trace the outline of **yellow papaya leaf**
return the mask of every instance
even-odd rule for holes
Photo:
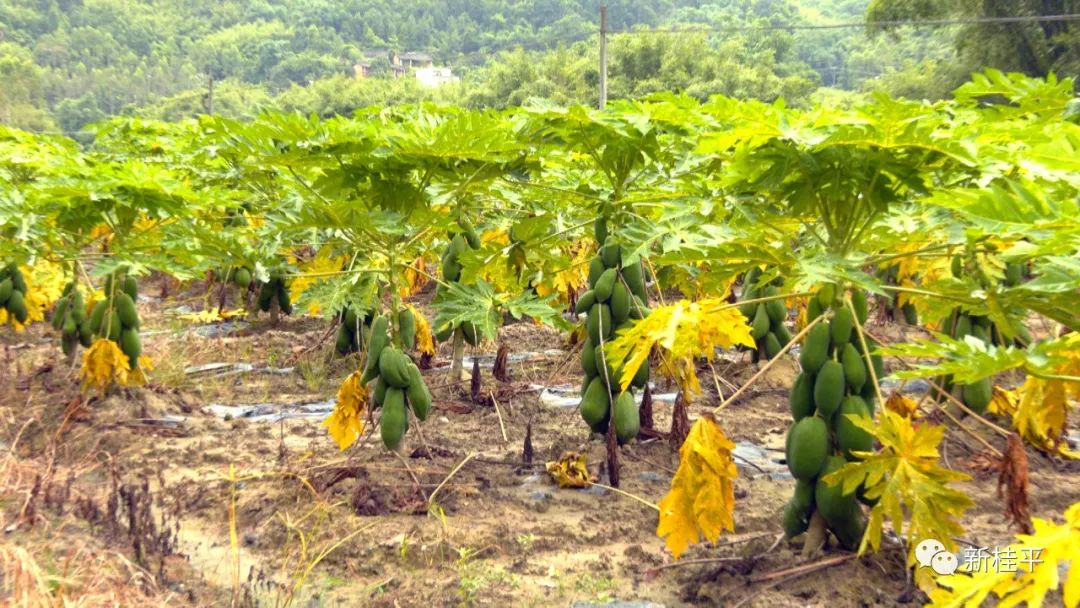
[[[998,606],[1009,607],[1025,603],[1029,607],[1042,606],[1048,593],[1061,587],[1061,601],[1066,608],[1076,608],[1080,602],[1080,502],[1071,505],[1065,512],[1065,521],[1060,524],[1038,518],[1032,518],[1034,533],[1016,535],[1018,542],[1003,548],[998,547],[985,559],[964,559],[956,573],[935,578],[936,587],[929,592],[930,606],[954,608],[975,608],[983,605],[991,593],[996,597]]]
[[[209,324],[232,318],[245,316],[248,312],[242,308],[220,311],[216,308],[210,308],[200,311],[178,315],[181,320],[202,324]]]
[[[299,267],[301,271],[299,275],[292,277],[288,287],[292,301],[298,301],[303,293],[310,287],[317,278],[327,276],[340,272],[345,261],[345,257],[340,255],[331,255],[331,247],[322,247],[310,261],[302,261],[297,251],[289,254],[290,261]],[[313,301],[308,304],[307,310],[308,314],[317,315],[322,311],[322,303]]]
[[[853,423],[875,436],[882,446],[878,452],[854,452],[860,460],[849,464],[823,478],[829,484],[842,483],[844,493],[852,493],[862,487],[866,499],[878,501],[870,511],[868,524],[859,548],[860,555],[869,547],[876,552],[880,547],[883,526],[886,520],[890,521],[895,532],[906,537],[909,549],[908,566],[915,564],[914,548],[924,539],[936,539],[952,551],[956,547],[951,539],[964,533],[958,519],[974,502],[965,494],[949,484],[970,479],[968,475],[940,467],[938,446],[945,433],[944,426],[928,424],[913,424],[913,420],[890,409],[884,409],[877,425],[867,418],[851,415],[847,416]],[[905,531],[905,513],[908,518]]]
[[[724,434],[712,414],[706,414],[695,422],[680,450],[680,464],[671,482],[670,490],[660,502],[657,535],[665,540],[666,546],[677,560],[690,545],[706,540],[715,543],[723,531],[734,531],[734,482],[737,477],[737,469],[732,458],[735,445]]]
[[[128,356],[124,354],[120,346],[116,343],[105,338],[99,338],[84,352],[82,365],[80,373],[84,390],[92,388],[104,392],[115,384],[127,385],[132,382],[130,364]]]
[[[406,303],[406,307],[412,312],[415,322],[415,331],[418,352],[432,356],[435,354],[435,345],[431,326],[427,318],[414,306]]]
[[[589,473],[585,455],[574,451],[568,451],[563,454],[558,461],[546,462],[546,469],[558,486],[562,488],[584,488],[589,486],[595,481],[596,477]]]
[[[405,268],[404,275],[405,283],[398,290],[401,297],[408,297],[416,294],[422,290],[427,284],[429,280],[424,258],[422,256],[416,258],[410,265]]]
[[[639,321],[632,327],[619,332],[615,339],[604,350],[613,367],[623,366],[623,375],[620,381],[622,389],[626,390],[640,366],[645,363],[654,347],[659,348],[665,362],[660,371],[677,382],[687,398],[701,391],[693,364],[694,358],[703,357],[712,362],[717,347],[728,348],[739,344],[753,348],[754,344],[746,318],[732,305],[722,298],[707,298],[694,302],[684,300],[654,309],[646,319]]]
[[[328,417],[323,420],[322,425],[327,428],[328,433],[342,451],[348,448],[362,436],[365,426],[364,417],[367,400],[367,387],[360,382],[362,371],[355,371],[346,378],[339,388],[337,395],[334,409]]]
[[[27,319],[25,323],[20,323],[0,307],[0,325],[10,323],[16,332],[24,331],[27,325],[44,320],[46,311],[51,309],[62,294],[64,287],[68,281],[61,265],[40,258],[32,266],[24,265],[20,268],[27,286],[24,296],[24,301],[27,311]]]
[[[914,400],[905,396],[898,391],[894,391],[886,401],[886,408],[906,418],[917,419],[921,418],[921,413],[918,408],[918,403]]]

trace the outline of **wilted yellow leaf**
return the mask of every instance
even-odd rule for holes
[[[687,398],[701,391],[693,362],[696,357],[703,357],[712,362],[717,347],[729,348],[735,345],[755,347],[747,321],[737,308],[720,298],[708,298],[694,302],[684,300],[653,310],[646,319],[637,322],[633,327],[619,332],[617,336],[604,350],[612,367],[624,366],[620,385],[626,390],[640,366],[645,363],[654,346],[661,348],[664,362],[660,371],[677,382]]]
[[[659,503],[660,512],[657,535],[665,539],[666,545],[676,559],[692,544],[700,542],[701,537],[710,542],[716,542],[722,531],[734,531],[734,481],[737,477],[737,469],[732,458],[733,443],[726,437],[716,421],[709,413],[695,422],[680,450],[680,463],[667,494]]]
[[[1048,593],[1061,588],[1061,600],[1066,608],[1076,608],[1080,603],[1080,503],[1074,503],[1065,512],[1065,521],[1061,524],[1033,517],[1034,534],[1017,534],[1018,542],[1003,548],[995,547],[995,565],[988,559],[963,560],[957,573],[935,578],[937,587],[930,592],[931,606],[965,608],[982,606],[991,593],[997,597],[996,605],[1007,607],[1026,603],[1028,607],[1042,606]],[[1065,579],[1062,584],[1061,577],[1064,572]]]
[[[322,425],[327,428],[328,433],[343,452],[362,436],[365,427],[364,416],[367,399],[367,387],[360,382],[362,371],[355,371],[346,378],[339,388],[333,412],[323,420]]]
[[[571,450],[563,454],[559,460],[546,463],[546,469],[560,488],[586,488],[595,481],[595,477],[589,473],[585,455]]]
[[[24,302],[27,309],[27,323],[21,324],[0,307],[0,325],[10,323],[16,332],[24,331],[25,327],[33,323],[43,321],[46,311],[52,308],[54,304],[60,297],[67,280],[62,266],[40,258],[31,266],[21,266],[20,268],[27,286],[27,290],[24,296]]]
[[[404,272],[405,284],[398,289],[400,297],[408,297],[414,295],[423,289],[429,281],[428,275],[423,257],[417,257],[410,265],[406,267]]]
[[[423,315],[421,311],[411,304],[406,304],[406,307],[412,312],[415,322],[415,329],[417,349],[421,353],[432,356],[436,353],[432,330],[431,326],[427,318]]]
[[[921,418],[921,413],[918,408],[918,403],[914,400],[906,396],[895,390],[888,398],[885,405],[887,409],[904,417],[915,420]]]
[[[123,352],[118,344],[105,338],[99,338],[85,351],[80,374],[84,390],[91,388],[101,391],[107,391],[113,384],[126,385],[137,383],[142,374],[132,379],[129,358]]]
[[[231,318],[246,316],[247,312],[243,308],[221,311],[216,308],[209,308],[201,311],[179,315],[179,319],[196,323],[208,324]]]

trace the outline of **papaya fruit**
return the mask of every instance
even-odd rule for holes
[[[650,368],[647,360],[640,365],[631,382],[631,386],[638,388],[643,388],[647,385],[650,375]]]
[[[832,345],[837,349],[842,349],[844,345],[850,341],[854,323],[854,316],[849,308],[844,307],[835,311],[834,315],[829,325],[831,341]]]
[[[860,326],[865,325],[868,317],[868,300],[865,292],[859,289],[855,289],[851,295],[852,304],[855,310],[855,318],[857,319]]]
[[[402,348],[411,348],[415,345],[416,339],[416,322],[413,314],[411,310],[407,308],[403,308],[398,313],[398,331]]]
[[[78,329],[78,325],[71,315],[67,315],[62,325],[62,333],[63,337],[68,338],[77,337]]]
[[[457,256],[449,253],[443,257],[441,271],[444,280],[450,282],[456,282],[460,279],[462,267],[457,260]]]
[[[615,425],[615,431],[619,445],[626,444],[636,438],[640,429],[640,420],[638,408],[631,391],[624,391],[619,394],[613,405],[612,421]]]
[[[596,283],[605,271],[605,268],[601,259],[599,256],[594,256],[590,262],[588,276],[588,284],[591,289],[595,289]]]
[[[857,426],[848,416],[852,415],[869,419],[871,414],[868,404],[860,396],[848,395],[835,415],[834,428],[838,445],[848,460],[856,460],[851,451],[870,451],[873,446],[873,435]]]
[[[793,500],[789,500],[785,505],[782,515],[782,525],[784,532],[785,538],[790,539],[794,538],[805,532],[809,526],[808,518],[800,513]]]
[[[960,255],[954,255],[951,261],[951,273],[953,277],[958,279],[962,278],[963,274],[963,261]]]
[[[13,283],[10,278],[4,278],[0,283],[0,306],[5,306],[14,290]]]
[[[608,234],[607,219],[603,216],[598,216],[594,222],[594,237],[597,243],[603,244],[607,240]]]
[[[84,322],[87,316],[85,302],[81,292],[75,291],[72,298],[70,313],[77,323],[81,323]]]
[[[640,320],[648,316],[651,311],[647,306],[643,300],[636,295],[632,295],[632,302],[629,315],[630,319]]]
[[[590,289],[583,293],[583,296],[579,297],[575,306],[575,314],[585,314],[596,302],[595,292]]]
[[[816,297],[812,297],[808,300],[807,307],[807,322],[811,322],[817,318],[823,313],[823,309],[820,303]]]
[[[588,337],[582,345],[581,362],[581,367],[585,375],[590,378],[598,375],[597,360],[595,354],[595,347]]]
[[[972,327],[971,336],[985,343],[990,344],[990,337],[986,329],[978,325],[973,325]]]
[[[481,246],[481,242],[478,233],[469,221],[464,218],[458,218],[458,224],[461,228],[467,245],[472,249],[479,249]]]
[[[961,393],[964,404],[978,414],[983,414],[992,398],[993,391],[992,380],[989,376],[975,382],[963,385]]]
[[[257,299],[257,303],[261,312],[269,312],[273,298],[276,297],[276,289],[269,283],[263,283],[260,288]]]
[[[757,304],[755,313],[751,325],[751,336],[756,342],[764,339],[770,328],[770,320],[764,303]]]
[[[383,402],[380,418],[380,430],[382,441],[387,448],[393,450],[397,448],[404,436],[407,423],[407,415],[404,390],[392,387],[387,389]]]
[[[797,422],[806,417],[813,415],[815,409],[813,399],[813,395],[814,377],[807,372],[802,372],[796,379],[790,390],[789,397],[789,404],[793,419]]]
[[[828,358],[830,335],[829,326],[822,322],[810,329],[804,341],[800,355],[800,363],[804,371],[813,374],[817,374]]]
[[[621,324],[629,318],[631,303],[631,295],[624,285],[620,282],[617,279],[613,288],[609,304],[612,316],[612,322],[617,325]]]
[[[107,325],[107,337],[111,340],[118,343],[120,342],[123,326],[116,310],[114,308],[108,321],[106,321]]]
[[[640,260],[623,267],[621,270],[622,277],[631,293],[644,300],[645,298],[645,284],[643,276],[642,264]]]
[[[808,518],[812,514],[814,503],[815,484],[811,481],[799,479],[797,480],[791,501],[792,504],[804,518]]]
[[[451,338],[456,328],[452,324],[448,324],[435,332],[434,336],[437,342],[445,342]]]
[[[101,329],[104,318],[108,305],[107,300],[99,300],[94,306],[88,320],[88,326],[92,334],[98,334]]]
[[[744,303],[739,306],[739,311],[747,320],[747,322],[751,322],[754,320],[758,307],[760,303],[750,302],[752,303]],[[741,300],[755,300],[758,296],[757,292],[753,287],[747,286],[741,294]]]
[[[79,326],[79,342],[83,347],[88,348],[92,345],[94,338],[94,333],[90,328],[89,323],[85,322]]]
[[[381,407],[385,399],[386,392],[389,386],[380,376],[376,381],[375,387],[372,393],[372,402],[375,408]]]
[[[845,384],[843,366],[837,361],[829,360],[822,367],[815,379],[814,388],[814,401],[816,410],[828,420],[840,406],[845,393]]]
[[[1007,263],[1005,270],[1005,286],[1012,287],[1018,285],[1021,281],[1023,277],[1023,268],[1021,264],[1017,263]]]
[[[292,315],[293,309],[288,290],[283,282],[279,282],[277,287],[276,294],[281,312],[286,315]]]
[[[465,321],[460,324],[465,342],[471,346],[478,346],[482,340],[482,337],[477,326],[473,323],[469,321]]]
[[[784,301],[780,299],[775,299],[764,302],[769,319],[773,325],[782,324],[786,320],[787,314],[787,310],[784,305]],[[773,286],[768,286],[765,291],[765,296],[770,297],[779,295],[778,289]]]
[[[64,355],[70,357],[74,354],[78,341],[77,335],[74,336],[64,335],[61,341],[62,351]]]
[[[419,369],[416,365],[410,363],[408,367],[408,386],[406,394],[408,402],[417,418],[421,421],[425,421],[431,409],[432,401],[432,396],[423,379]]]
[[[126,293],[120,293],[115,296],[114,308],[118,315],[120,320],[124,327],[135,328],[139,328],[139,319],[134,302],[130,296]]]
[[[587,386],[579,407],[582,418],[595,430],[599,424],[607,422],[610,396],[603,382],[598,377],[592,379]]]
[[[852,551],[857,549],[865,532],[866,523],[866,519],[861,510],[856,506],[852,510],[850,516],[829,524],[829,528],[833,533],[842,547],[847,550]]]
[[[617,269],[621,261],[621,249],[617,243],[609,236],[604,245],[600,249],[600,255],[602,262],[607,269]]]
[[[234,272],[233,281],[235,285],[242,290],[247,290],[251,282],[251,274],[248,269],[241,267]]]
[[[852,518],[859,509],[854,492],[847,494],[843,492],[842,484],[838,483],[831,485],[825,482],[823,478],[827,475],[843,467],[847,462],[840,456],[829,456],[824,463],[815,487],[815,507],[831,528]]]
[[[365,384],[376,378],[379,374],[379,362],[382,352],[389,342],[388,329],[388,320],[384,315],[379,315],[373,322],[368,343],[367,362],[361,379],[361,383]]]
[[[141,341],[137,329],[133,328],[127,328],[123,330],[120,343],[122,351],[128,356],[132,370],[137,366],[138,358],[141,354]]]
[[[821,286],[816,294],[816,298],[823,312],[833,306],[836,292],[835,284],[827,283]]]
[[[11,316],[19,323],[25,323],[28,317],[28,311],[24,299],[23,292],[17,290],[13,290],[7,302],[6,307]]]
[[[905,302],[901,307],[901,309],[905,323],[912,325],[918,325],[918,315],[916,307],[910,302]]]
[[[345,325],[340,325],[337,334],[335,342],[335,351],[342,355],[346,355],[352,351],[353,337]]]
[[[588,314],[586,321],[586,326],[590,340],[595,344],[599,345],[610,337],[612,332],[612,319],[609,306],[605,304],[598,303],[593,305]]]
[[[782,347],[775,333],[771,332],[768,332],[765,341],[765,348],[766,356],[770,359],[775,358],[781,351]]]
[[[399,350],[390,345],[382,350],[378,360],[379,376],[385,380],[390,387],[399,388],[404,389],[408,387],[409,377],[408,366],[410,362],[407,356]]]
[[[863,358],[853,344],[849,343],[844,346],[841,358],[841,363],[843,368],[844,378],[847,385],[854,394],[860,392],[867,379],[867,369]]]
[[[138,294],[138,287],[137,280],[131,275],[126,276],[121,290],[134,301],[137,300]]]
[[[829,433],[825,420],[816,416],[808,416],[790,426],[786,444],[786,455],[787,465],[790,471],[795,478],[809,481],[816,477],[824,465],[829,453]]]
[[[956,321],[954,326],[953,337],[955,339],[961,340],[972,333],[972,326],[970,318],[968,315],[961,314]]]
[[[63,297],[58,302],[54,310],[51,324],[54,329],[60,330],[65,322],[66,314],[69,304],[69,297]]]
[[[612,268],[608,268],[601,275],[593,289],[597,302],[607,303],[611,297],[618,275],[617,269]]]

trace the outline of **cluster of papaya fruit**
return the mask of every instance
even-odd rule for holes
[[[370,335],[375,317],[375,311],[354,306],[350,306],[338,313],[339,327],[336,339],[336,350],[339,354],[344,355],[362,351],[364,347],[370,340]],[[412,311],[407,308],[402,308],[397,315],[397,331],[400,338],[401,345],[406,348],[414,348],[416,344],[416,321]]]
[[[236,286],[244,292],[248,289],[252,281],[253,275],[251,269],[245,266],[239,266],[223,270],[213,269],[213,277],[215,281],[227,282],[231,281]]]
[[[51,323],[54,328],[62,332],[62,350],[66,356],[71,356],[80,343],[83,347],[88,347],[93,343],[94,335],[84,298],[76,282],[72,281],[64,287],[61,297],[57,302],[52,315]]]
[[[873,365],[875,377],[881,378],[884,372],[881,356],[863,349],[854,322],[864,323],[867,316],[866,295],[858,291],[852,292],[850,308],[832,284],[824,286],[810,301],[808,316],[810,322],[825,313],[832,317],[818,323],[808,332],[800,354],[801,372],[790,390],[790,405],[794,422],[787,435],[786,456],[789,469],[797,481],[795,493],[784,509],[783,524],[788,538],[806,531],[815,510],[844,547],[851,549],[859,544],[866,522],[855,493],[845,495],[839,485],[829,485],[820,480],[823,476],[841,467],[857,451],[870,451],[873,446],[873,436],[853,423],[849,416],[872,418],[875,410],[875,389],[867,365]]]
[[[741,313],[751,322],[751,334],[756,346],[753,356],[753,361],[773,359],[791,340],[791,335],[784,325],[788,312],[782,299],[774,299],[762,302],[743,304],[740,308]],[[778,278],[764,287],[758,287],[757,282],[761,274],[761,268],[755,267],[748,271],[744,277],[743,284],[742,300],[751,300],[778,296],[782,279]]]
[[[631,320],[644,318],[648,313],[643,266],[641,260],[622,266],[622,248],[607,235],[606,221],[602,218],[597,220],[596,233],[597,241],[603,244],[598,255],[591,260],[589,270],[589,289],[578,299],[575,311],[579,314],[586,314],[587,337],[582,346],[581,365],[585,374],[580,413],[593,432],[606,433],[613,419],[619,444],[623,444],[636,438],[640,427],[639,412],[631,389],[644,387],[649,379],[649,367],[647,362],[640,367],[627,391],[619,391],[619,381],[623,368],[613,369],[607,360],[602,346],[613,338],[616,330],[631,325]]]
[[[259,310],[263,312],[270,312],[272,304],[276,301],[281,312],[290,316],[293,310],[287,285],[284,279],[284,274],[280,271],[276,271],[270,274],[269,280],[260,284],[257,301]]]
[[[0,306],[5,309],[9,317],[20,323],[26,323],[29,315],[25,300],[27,286],[23,275],[17,264],[11,263],[0,270]]]
[[[141,341],[138,331],[141,325],[135,303],[138,293],[137,280],[122,269],[106,277],[104,285],[105,298],[95,303],[88,320],[88,329],[91,335],[106,338],[118,344],[128,357],[131,368],[135,369],[138,365],[138,359],[141,353]],[[61,310],[59,303],[53,317],[67,314],[69,310]],[[71,309],[70,313],[74,315],[77,309]],[[78,293],[74,287],[73,292]]]
[[[385,446],[392,450],[397,448],[408,429],[408,407],[421,422],[427,418],[432,404],[432,396],[423,379],[419,369],[401,348],[405,336],[399,324],[395,334],[396,344],[391,342],[389,318],[384,315],[378,315],[372,320],[367,342],[368,346],[368,358],[360,381],[365,384],[376,381],[371,400],[371,409],[380,409],[380,428],[381,438]]]
[[[443,280],[449,283],[457,283],[461,277],[462,267],[460,263],[460,255],[468,249],[478,249],[482,246],[478,234],[472,225],[464,218],[458,218],[458,225],[461,230],[450,234],[450,241],[442,256],[441,272]],[[475,324],[467,321],[457,324],[447,325],[437,330],[434,337],[441,343],[451,339],[455,334],[460,333],[466,342],[472,346],[477,346],[480,342],[482,337]],[[442,289],[441,284],[437,289],[436,299]]]
[[[913,303],[909,301],[905,301],[902,305],[898,305],[899,303],[900,294],[894,292],[890,292],[885,296],[883,305],[885,313],[889,319],[895,319],[898,310],[901,314],[906,324],[913,325],[918,325],[918,313]],[[876,276],[882,283],[889,285],[898,285],[899,264],[893,264],[886,266],[882,266],[877,269]]]

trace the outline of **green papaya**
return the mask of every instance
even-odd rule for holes
[[[436,340],[440,343],[445,342],[451,338],[456,328],[453,324],[448,324],[435,332],[434,336]]]
[[[416,365],[410,363],[408,367],[409,375],[407,393],[408,402],[412,408],[415,415],[421,421],[426,420],[430,411],[432,403],[432,396],[423,379],[419,369]]]
[[[621,272],[622,276],[631,293],[642,299],[645,299],[645,285],[641,260],[622,267]]]
[[[138,358],[141,354],[141,341],[137,329],[133,328],[127,328],[123,330],[120,343],[122,351],[128,356],[132,370],[137,366]]]
[[[481,241],[477,232],[470,222],[464,218],[458,218],[458,224],[461,228],[467,245],[472,249],[479,249],[481,246]]]
[[[403,348],[411,348],[415,345],[416,339],[416,322],[413,314],[411,310],[407,308],[402,308],[398,314],[398,331],[400,338],[400,342]]]
[[[851,295],[851,301],[856,313],[855,316],[860,326],[865,325],[868,317],[868,300],[865,292],[859,289],[855,289]]]
[[[276,289],[269,283],[262,283],[257,298],[257,303],[260,311],[264,312],[268,312],[270,309],[272,301],[276,296]]]
[[[1013,287],[1017,285],[1021,282],[1023,273],[1023,266],[1019,263],[1007,263],[1005,270],[1005,285],[1009,287]]]
[[[581,362],[582,370],[587,377],[594,377],[598,375],[597,361],[595,355],[595,346],[588,337],[582,345]]]
[[[814,377],[807,372],[802,372],[796,379],[790,390],[789,397],[789,403],[793,419],[797,422],[806,417],[813,415],[815,409],[813,399],[813,393]]]
[[[364,372],[361,379],[361,383],[365,384],[375,379],[379,372],[379,362],[382,352],[389,342],[388,329],[388,319],[383,315],[379,315],[373,322],[368,341],[368,345],[367,360]]]
[[[817,293],[816,297],[823,312],[833,306],[836,292],[836,286],[830,283],[827,283],[822,285]]]
[[[65,297],[59,300],[54,310],[52,319],[51,320],[51,324],[54,329],[60,330],[63,326],[67,315],[66,314],[69,303],[69,298]]]
[[[594,237],[597,243],[603,244],[607,240],[608,234],[607,219],[603,216],[598,216],[594,222]]]
[[[960,255],[958,254],[953,256],[951,263],[951,273],[953,277],[958,279],[962,278],[963,274],[963,261]]]
[[[954,339],[961,340],[972,333],[972,324],[969,316],[964,314],[960,314],[955,324],[953,334]]]
[[[965,405],[978,414],[983,414],[992,399],[993,391],[992,381],[991,377],[987,377],[975,382],[963,385],[962,390],[962,399]]]
[[[765,350],[766,356],[770,359],[775,358],[781,351],[782,347],[775,333],[770,332],[766,334],[765,345]]]
[[[617,269],[612,268],[608,268],[601,275],[593,289],[597,302],[607,303],[611,297],[618,275]]]
[[[241,267],[234,272],[233,280],[235,285],[242,290],[247,290],[251,282],[251,274],[248,269]]]
[[[829,360],[822,367],[815,379],[814,390],[814,401],[816,410],[825,418],[829,419],[841,404],[845,393],[845,384],[843,366],[835,360]]]
[[[79,328],[79,341],[82,346],[88,348],[93,344],[94,338],[94,332],[91,330],[88,322],[83,322]]]
[[[86,305],[81,292],[75,291],[72,299],[70,313],[77,323],[82,323],[87,318],[86,309]]]
[[[867,369],[863,358],[853,344],[847,343],[844,347],[841,357],[841,361],[845,381],[852,392],[856,393],[860,392],[867,379]]]
[[[782,516],[782,522],[785,538],[791,539],[796,537],[803,533],[808,529],[809,525],[808,519],[800,513],[794,502],[789,500],[785,505]]]
[[[855,515],[859,509],[854,492],[845,494],[841,483],[830,485],[823,480],[825,476],[834,472],[844,466],[847,462],[840,456],[829,456],[825,462],[815,486],[815,507],[831,528],[846,521]]]
[[[406,355],[391,345],[383,349],[379,357],[378,368],[379,366],[379,376],[385,380],[389,386],[403,389],[408,387],[409,377],[408,366],[410,362]]]
[[[72,336],[70,335],[63,335],[61,341],[62,351],[65,356],[70,357],[73,355],[78,344],[78,339],[77,335]]]
[[[787,310],[782,299],[773,299],[764,303],[769,319],[773,325],[783,324],[787,317]],[[778,289],[773,286],[768,286],[765,291],[765,297],[773,297],[779,295]]]
[[[832,345],[837,349],[842,349],[844,345],[848,343],[851,338],[854,320],[854,316],[849,308],[844,307],[835,311],[834,315],[830,323],[830,333]]]
[[[867,524],[865,516],[856,504],[852,509],[850,516],[829,524],[829,528],[833,533],[842,547],[849,551],[853,551],[858,548],[865,533],[865,529]]]
[[[94,306],[88,321],[88,326],[92,334],[98,334],[102,327],[103,320],[108,307],[108,303],[107,300],[99,300]]]
[[[372,393],[372,401],[375,408],[381,407],[385,399],[386,392],[389,386],[383,379],[382,377],[378,377],[376,381],[375,387]]]
[[[585,292],[579,297],[575,306],[575,313],[580,314],[588,313],[588,311],[596,301],[595,292],[590,289]]]
[[[387,448],[393,450],[397,448],[404,436],[407,423],[407,414],[404,391],[399,388],[387,388],[383,403],[380,418],[380,430],[382,441]]]
[[[121,335],[124,328],[117,312],[114,308],[107,322],[107,337],[114,342],[119,343],[121,339]]]
[[[812,481],[799,479],[796,483],[792,498],[791,503],[803,517],[809,518],[813,511],[815,489],[815,485]]]
[[[478,346],[482,340],[482,336],[477,326],[473,323],[469,321],[465,321],[460,324],[465,342],[471,346]]]
[[[606,242],[600,249],[600,255],[602,262],[607,269],[618,269],[621,259],[621,249],[617,243],[609,236]]]
[[[786,327],[782,324],[772,325],[772,332],[776,334],[777,339],[781,346],[785,346],[791,341],[792,337]]]
[[[651,311],[647,306],[643,300],[636,295],[632,295],[632,304],[630,310],[629,318],[637,320],[643,319],[648,316]]]
[[[851,453],[855,451],[869,452],[873,447],[873,435],[856,425],[848,416],[850,415],[870,419],[871,413],[868,405],[861,397],[854,395],[849,395],[844,400],[836,415],[834,425],[838,446],[843,452],[845,457],[849,460],[857,460]]]
[[[830,338],[830,330],[827,324],[821,322],[810,329],[805,338],[800,355],[800,363],[804,371],[813,374],[817,374],[828,358]]]
[[[595,344],[599,345],[610,337],[612,333],[612,318],[609,306],[605,304],[594,304],[589,311],[586,321],[586,326],[590,340]]]
[[[612,417],[618,442],[621,446],[636,438],[640,429],[640,420],[638,408],[631,391],[624,391],[615,399]]]
[[[595,430],[599,424],[607,422],[610,396],[603,382],[599,377],[591,379],[582,398],[579,408],[582,418]]]
[[[978,325],[973,325],[972,327],[971,336],[985,343],[990,344],[990,337],[986,329]]]
[[[807,305],[807,323],[811,322],[817,318],[822,314],[823,310],[819,300],[816,298],[810,298]]]
[[[20,292],[24,297],[28,288],[23,274],[17,266],[11,270],[10,277],[13,284],[13,291]]]
[[[0,306],[5,306],[14,290],[13,283],[10,278],[4,278],[0,283]]]
[[[126,293],[121,292],[115,296],[114,308],[119,316],[120,321],[124,327],[138,329],[140,324],[139,318],[137,312],[133,299]]]
[[[605,271],[605,268],[601,259],[599,256],[594,256],[590,262],[588,276],[588,283],[591,289],[595,289],[596,284]]]
[[[795,478],[809,481],[816,477],[825,463],[829,452],[829,434],[825,420],[816,416],[808,416],[793,424],[789,430],[786,447],[786,458],[788,467]]]
[[[609,305],[611,309],[612,318],[612,322],[617,325],[621,324],[629,318],[631,303],[631,295],[624,285],[616,279],[616,281],[612,291]]]
[[[647,385],[650,375],[650,370],[647,358],[640,366],[634,376],[631,382],[631,386],[638,388],[643,388]]]
[[[335,349],[339,354],[344,355],[348,354],[352,349],[353,337],[345,325],[340,325],[337,334],[335,342]]]
[[[138,287],[137,280],[131,275],[126,276],[121,290],[134,301],[137,300],[138,292]]]
[[[277,287],[276,294],[281,312],[286,315],[292,315],[293,309],[288,290],[284,283],[280,282]]]
[[[748,303],[744,303],[739,306],[740,313],[746,318],[747,322],[752,322],[754,319],[758,310],[759,302],[752,302]],[[744,288],[740,298],[745,301],[751,301],[758,298],[758,293],[751,285]]]
[[[770,320],[764,303],[758,303],[756,309],[756,311],[752,320],[751,327],[751,336],[756,342],[764,339],[770,328]]]
[[[906,324],[913,325],[918,325],[918,315],[916,307],[910,302],[906,302],[900,307]]]
[[[71,315],[68,314],[62,325],[62,333],[63,337],[68,338],[77,337],[78,329],[78,325]]]

